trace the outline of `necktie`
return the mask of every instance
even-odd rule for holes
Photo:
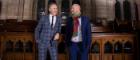
[[[52,30],[53,28],[53,24],[54,16],[52,16],[51,28]],[[53,37],[52,36],[50,43],[51,47],[53,45],[52,40],[55,38]]]
[[[79,24],[78,17],[73,17],[74,21],[74,33],[73,31],[75,37],[76,36],[78,35],[78,28]]]
[[[52,19],[51,28],[53,28],[53,24],[54,16],[52,16]]]

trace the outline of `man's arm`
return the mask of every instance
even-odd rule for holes
[[[59,17],[59,22],[58,29],[57,33],[55,35],[54,40],[58,40],[60,37],[61,29],[61,25],[62,21],[61,23],[62,19],[60,18]]]
[[[35,39],[36,43],[38,43],[40,39],[40,35],[41,31],[44,18],[43,16],[42,16],[38,23],[36,28],[35,29]]]

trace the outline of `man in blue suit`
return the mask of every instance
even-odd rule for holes
[[[58,9],[57,4],[55,3],[50,3],[49,8],[49,15],[45,15],[40,18],[42,19],[40,19],[38,24],[35,30],[35,39],[38,46],[38,60],[46,60],[47,55],[47,51],[49,51],[51,58],[51,60],[57,60],[57,41],[59,38],[60,33],[61,29],[61,19],[58,15],[57,17]]]
[[[81,6],[77,3],[74,3],[71,8],[71,12],[72,16],[68,18],[67,22],[66,23],[66,43],[68,47],[70,56],[69,55],[70,59],[71,60],[79,60],[77,59],[84,60],[88,60],[88,53],[90,48],[91,40],[91,28],[89,20],[89,18],[85,16],[81,16],[80,7]]]

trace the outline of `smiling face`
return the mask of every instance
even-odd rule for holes
[[[73,4],[71,8],[71,14],[76,15],[81,13],[81,12],[80,9],[81,11],[80,5],[76,4]]]
[[[49,7],[49,13],[53,15],[54,16],[56,16],[58,13],[58,8],[56,4],[51,4]]]

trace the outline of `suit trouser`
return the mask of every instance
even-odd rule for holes
[[[82,52],[78,46],[78,44],[74,43],[72,43],[69,49],[70,51],[69,52],[70,56],[70,60],[78,60],[80,56],[80,60],[88,60],[88,49],[85,48],[84,47]]]
[[[57,41],[52,41],[52,45],[48,44],[39,44],[38,47],[38,60],[46,60],[47,58],[47,49],[49,51],[51,60],[57,60]]]

